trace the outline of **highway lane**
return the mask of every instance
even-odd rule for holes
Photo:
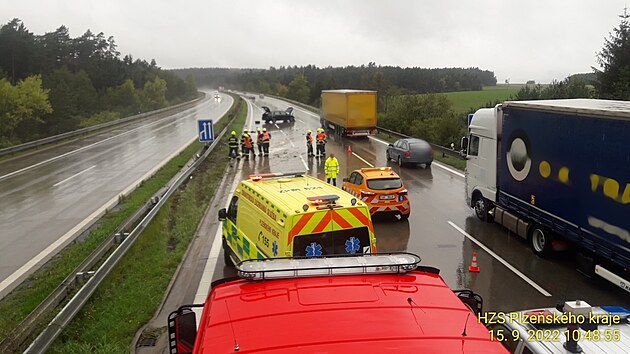
[[[341,165],[341,176],[348,176],[353,169],[371,166],[392,166],[402,177],[408,189],[412,207],[412,214],[408,221],[376,218],[374,222],[378,251],[407,251],[419,254],[423,259],[424,264],[440,268],[442,277],[452,289],[471,288],[483,296],[486,309],[502,311],[553,305],[557,302],[579,298],[593,304],[615,304],[630,306],[627,294],[605,282],[596,282],[581,275],[573,268],[571,254],[560,254],[550,259],[542,259],[534,255],[525,242],[498,225],[480,222],[464,201],[464,179],[462,173],[436,162],[428,169],[414,167],[401,169],[385,160],[385,151],[387,144],[376,139],[350,139],[330,137],[327,150],[335,153]],[[272,133],[271,158],[235,163],[231,172],[236,176],[234,183],[255,173],[274,172],[283,172],[308,169],[309,174],[323,179],[323,160],[305,157],[304,136],[307,129],[315,130],[319,125],[319,119],[311,112],[295,107],[296,122],[292,125],[266,126]],[[266,105],[273,109],[286,109],[290,104],[271,98],[257,99],[255,106]],[[214,280],[235,274],[231,267],[226,267],[222,262],[222,257],[218,257],[218,263],[213,275]],[[477,252],[481,273],[476,274],[467,272],[473,252]],[[347,146],[351,145],[352,153],[346,152]]]
[[[218,101],[211,95],[194,107],[183,112],[133,124],[21,157],[0,162],[0,257],[0,297],[4,295],[13,285],[50,258],[92,220],[114,205],[120,195],[127,193],[195,139],[197,132],[196,119],[217,119],[230,109],[233,99],[225,94]]]

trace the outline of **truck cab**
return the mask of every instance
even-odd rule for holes
[[[482,298],[469,290],[452,291],[444,282],[436,268],[421,266],[418,255],[406,253],[393,253],[376,255],[250,260],[236,266],[241,279],[222,281],[214,284],[205,304],[184,306],[169,315],[169,339],[170,353],[216,353],[239,352],[274,353],[382,353],[386,352],[428,354],[440,353],[447,354],[508,354],[499,342],[491,340],[488,330],[475,316],[482,311]],[[204,308],[197,329],[196,316],[192,309],[196,306]]]

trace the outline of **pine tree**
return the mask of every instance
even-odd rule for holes
[[[625,7],[623,15],[618,16],[622,19],[619,27],[614,29],[614,33],[610,33],[610,38],[606,39],[602,51],[597,54],[597,61],[601,69],[593,68],[597,75],[598,79],[598,83],[597,87],[601,98],[624,100],[630,100],[630,15]]]

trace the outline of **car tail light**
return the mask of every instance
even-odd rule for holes
[[[406,150],[408,151],[405,151],[405,155],[406,157],[410,157],[411,155],[411,154],[410,150]]]
[[[376,194],[373,192],[365,191],[361,191],[361,195],[364,196],[372,196]]]
[[[408,194],[408,190],[406,189],[404,189],[400,191],[397,193],[400,195],[406,195]]]

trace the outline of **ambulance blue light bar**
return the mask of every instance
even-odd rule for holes
[[[252,280],[280,279],[321,276],[366,274],[400,274],[409,272],[417,268],[421,260],[419,256],[411,253],[381,253],[383,254],[345,255],[339,255],[323,257],[299,258],[252,259],[241,262],[236,266],[238,274],[241,278]]]
[[[259,181],[263,179],[267,179],[283,177],[299,177],[303,176],[306,172],[295,172],[281,173],[277,172],[279,173],[267,173],[263,174],[251,175],[250,174],[249,179],[255,182]]]
[[[322,204],[335,203],[340,197],[337,195],[324,195],[320,196],[315,196],[307,197],[307,200],[313,204],[318,205]]]

